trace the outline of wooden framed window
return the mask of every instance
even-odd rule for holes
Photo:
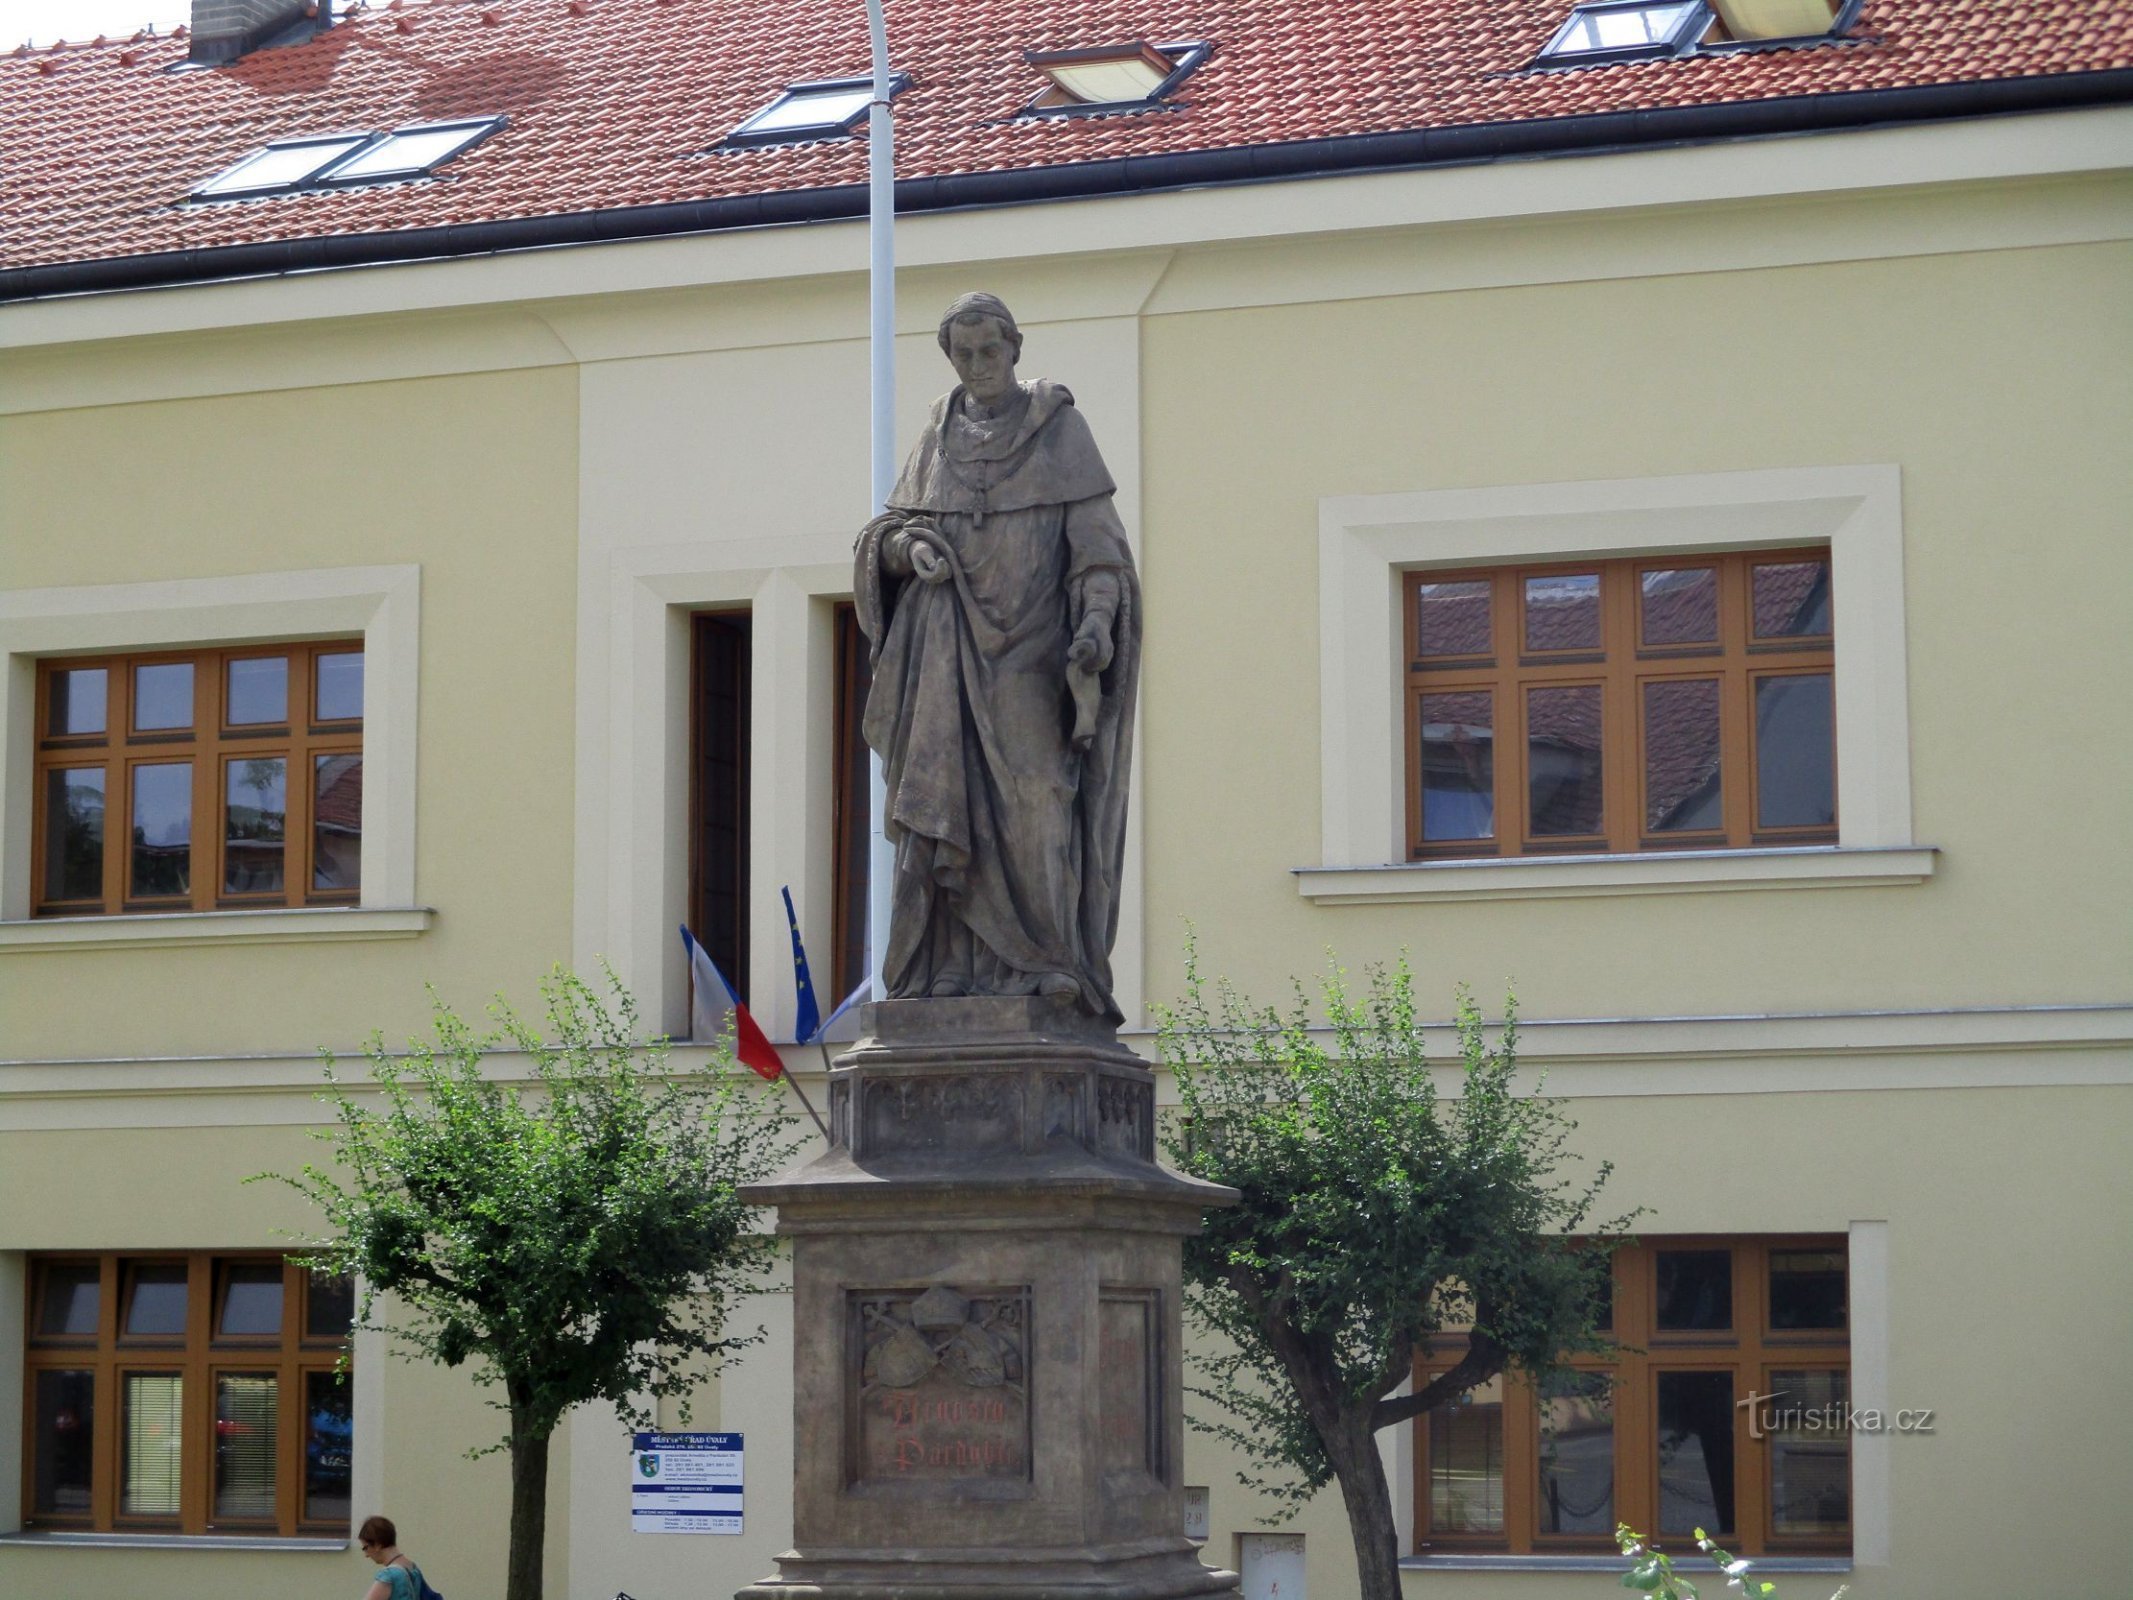
[[[699,613],[692,621],[690,841],[690,925],[693,933],[745,1003],[748,995],[749,798],[751,619],[746,612]]]
[[[351,1376],[345,1364],[354,1310],[351,1285],[321,1277],[280,1256],[191,1254],[32,1256],[27,1329],[23,1517],[27,1526],[96,1531],[345,1535],[350,1515]]]
[[[1405,578],[1407,837],[1411,859],[1824,844],[1837,841],[1833,647],[1828,550],[1800,549],[1411,572]]]
[[[830,995],[822,997],[824,1013],[854,990],[867,972],[867,929],[870,852],[869,751],[860,728],[871,681],[869,645],[859,627],[854,606],[844,602],[835,607],[834,805],[833,810],[833,974]]]
[[[49,660],[38,665],[32,850],[38,915],[70,915],[355,904],[359,896],[362,830],[363,652],[359,640]]]
[[[1416,1530],[1420,1549],[1521,1554],[1609,1550],[1618,1521],[1670,1540],[1685,1540],[1700,1525],[1738,1554],[1847,1554],[1851,1541],[1846,1244],[1841,1235],[1761,1238],[1652,1238],[1616,1249],[1609,1329],[1618,1345],[1610,1355],[1577,1358],[1546,1390],[1503,1376],[1416,1422]],[[1448,1329],[1416,1364],[1417,1385],[1455,1364],[1465,1349],[1464,1331]]]

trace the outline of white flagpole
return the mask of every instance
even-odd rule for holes
[[[870,171],[869,243],[870,249],[871,514],[882,513],[893,484],[895,463],[894,282],[894,154],[891,106],[892,83],[882,0],[867,0],[872,72],[872,95],[868,115]],[[888,939],[894,856],[885,836],[886,788],[881,758],[875,753],[869,763],[868,962],[876,998],[886,998],[881,972]]]

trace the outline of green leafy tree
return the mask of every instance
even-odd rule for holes
[[[1616,1538],[1622,1554],[1634,1563],[1618,1580],[1620,1587],[1654,1596],[1656,1600],[1701,1600],[1697,1585],[1677,1573],[1672,1557],[1624,1522],[1617,1525]],[[1725,1581],[1728,1590],[1756,1600],[1778,1600],[1776,1584],[1750,1576],[1753,1563],[1736,1557],[1715,1543],[1701,1527],[1694,1532],[1695,1543]],[[1850,1585],[1842,1585],[1830,1595],[1830,1600],[1842,1600]]]
[[[545,1034],[498,1001],[495,1031],[480,1035],[441,1001],[434,1002],[434,1039],[395,1056],[374,1036],[366,1048],[369,1083],[358,1090],[327,1070],[338,1127],[323,1131],[335,1161],[281,1177],[321,1209],[329,1228],[314,1244],[313,1266],[360,1275],[365,1326],[382,1326],[408,1352],[456,1367],[473,1360],[475,1381],[501,1388],[506,1431],[512,1479],[506,1600],[540,1600],[551,1434],[571,1406],[606,1399],[643,1427],[642,1397],[685,1392],[701,1371],[764,1336],[727,1327],[739,1296],[759,1290],[775,1248],[737,1196],[738,1185],[770,1172],[796,1146],[781,1108],[725,1060],[709,1075],[682,1075],[669,1067],[664,1041],[640,1042],[633,1002],[611,972],[612,1005],[560,968],[544,984]],[[489,1076],[484,1059],[499,1051],[523,1052],[535,1081],[524,1087]],[[371,1321],[382,1303],[392,1320]]]
[[[1197,1321],[1218,1336],[1196,1367],[1219,1414],[1192,1423],[1235,1444],[1255,1465],[1245,1484],[1294,1503],[1337,1480],[1352,1528],[1364,1600],[1399,1600],[1397,1534],[1375,1434],[1452,1402],[1507,1369],[1544,1379],[1567,1353],[1603,1347],[1595,1328],[1607,1282],[1608,1254],[1565,1237],[1585,1228],[1609,1172],[1605,1165],[1582,1184],[1564,1170],[1571,1123],[1554,1102],[1515,1091],[1515,1007],[1493,1051],[1472,1000],[1461,990],[1456,1021],[1464,1068],[1456,1098],[1437,1094],[1405,962],[1371,970],[1359,994],[1335,966],[1321,983],[1322,1026],[1301,984],[1286,1012],[1251,1005],[1222,983],[1211,1000],[1189,948],[1185,999],[1159,1013],[1159,1046],[1178,1083],[1182,1113],[1165,1136],[1165,1152],[1182,1171],[1238,1189],[1239,1205],[1209,1213],[1205,1232],[1184,1246],[1188,1304]],[[1396,1395],[1420,1355],[1459,1350],[1456,1363],[1414,1392]]]

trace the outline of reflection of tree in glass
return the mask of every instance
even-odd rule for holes
[[[99,892],[102,864],[102,847],[104,836],[105,798],[99,774],[85,775],[91,781],[73,782],[74,773],[63,783],[62,864],[61,882],[68,887],[61,892],[92,895]]]
[[[256,806],[229,805],[230,838],[279,843],[283,837],[284,811],[284,770],[280,758],[253,758],[237,763],[237,781],[234,787],[253,792],[259,798]]]

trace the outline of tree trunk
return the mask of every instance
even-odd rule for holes
[[[1343,1416],[1338,1432],[1327,1430],[1321,1436],[1342,1493],[1357,1557],[1361,1600],[1401,1600],[1398,1560],[1398,1536],[1388,1484],[1374,1434],[1366,1418]]]
[[[547,1488],[550,1435],[544,1432],[535,1437],[515,1413],[510,1444],[511,1478],[511,1503],[505,1600],[542,1600]]]

